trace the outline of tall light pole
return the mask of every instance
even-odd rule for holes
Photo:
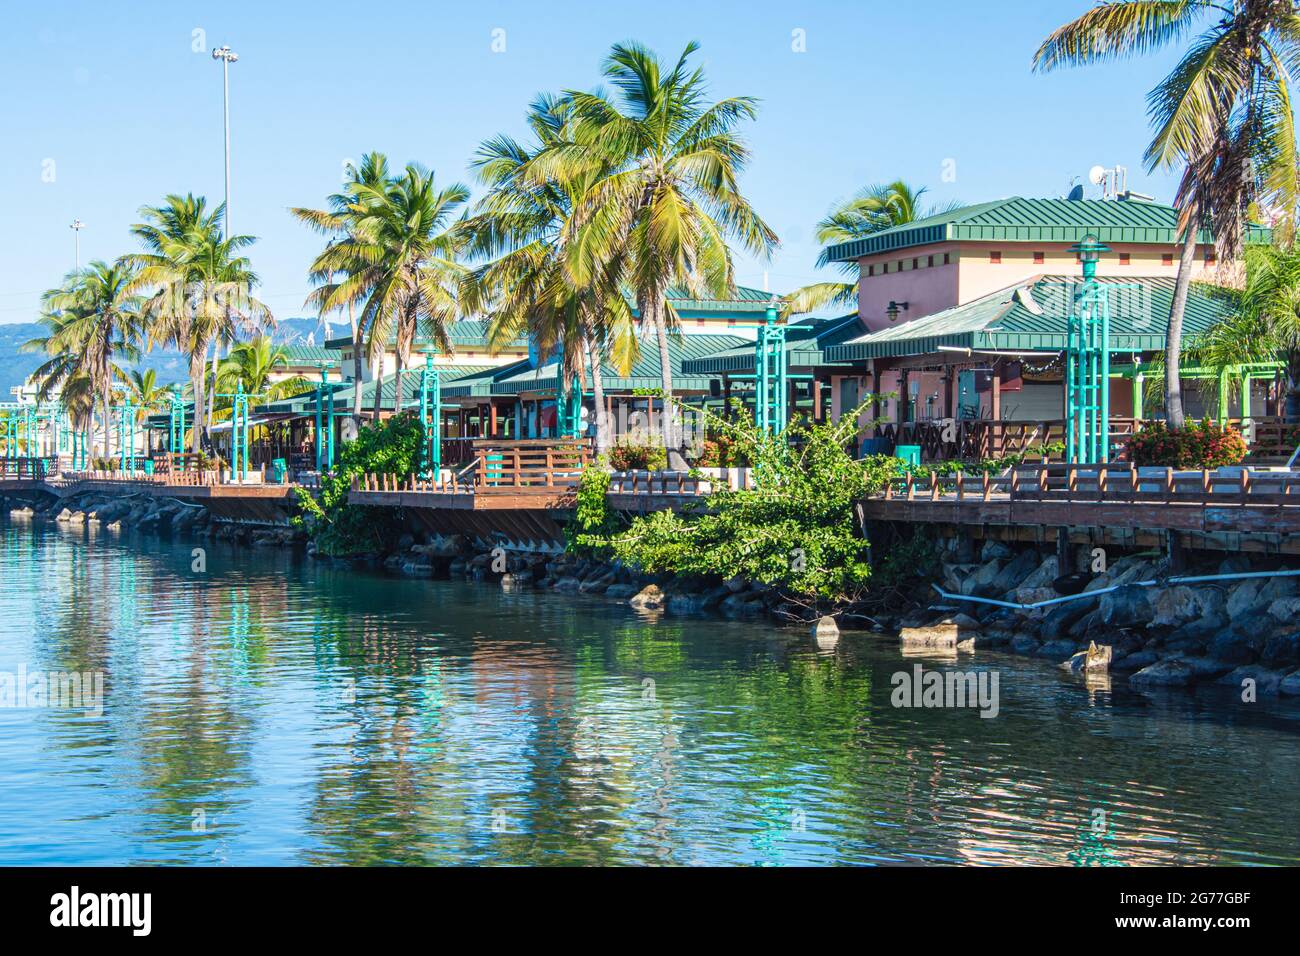
[[[230,234],[230,124],[229,101],[229,65],[238,61],[238,55],[227,46],[212,49],[212,59],[222,61],[223,70],[224,149],[225,193],[225,213],[223,220],[225,237],[228,241]]]
[[[86,225],[78,218],[74,218],[74,222],[69,226],[74,232],[74,247],[75,251],[74,266],[74,271],[79,271],[79,233]]]

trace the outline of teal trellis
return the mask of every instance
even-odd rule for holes
[[[433,353],[425,353],[426,363],[421,375],[420,390],[420,419],[424,436],[421,471],[424,478],[436,478],[441,470],[441,397],[440,376],[433,364]]]
[[[315,424],[316,470],[320,472],[333,467],[335,455],[334,432],[334,410],[333,389],[329,387],[328,371],[332,366],[328,363],[319,363],[321,379],[316,388],[315,399]],[[325,406],[328,395],[328,407]]]
[[[180,386],[174,386],[170,393],[169,436],[169,450],[172,456],[172,470],[181,470],[186,428],[185,419],[185,404]]]
[[[128,458],[134,459],[135,454],[136,438],[138,431],[136,416],[139,407],[133,403],[132,398],[129,394],[125,394],[119,410],[118,432],[120,467],[123,472],[127,471],[127,464]]]
[[[580,378],[575,373],[566,394],[557,397],[557,420],[560,438],[580,438],[581,431],[582,395]]]
[[[758,329],[756,348],[756,375],[755,420],[760,431],[771,435],[780,434],[785,430],[788,418],[787,402],[788,386],[788,360],[785,347],[786,327],[777,325],[778,312],[774,302],[767,307],[765,325]]]
[[[232,399],[231,438],[231,472],[236,481],[243,482],[251,469],[249,463],[249,423],[248,402],[251,397],[257,397],[244,392],[243,381],[237,381],[236,393],[219,393],[214,397],[228,397]]]
[[[1077,464],[1094,464],[1108,461],[1110,453],[1109,411],[1110,329],[1109,288],[1096,280],[1097,264],[1101,254],[1110,249],[1091,235],[1069,249],[1078,255],[1082,263],[1083,281],[1076,291],[1067,329],[1066,376],[1067,461]]]

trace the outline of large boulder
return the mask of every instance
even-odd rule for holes
[[[1098,606],[1096,598],[1081,598],[1051,606],[1041,623],[1040,631],[1042,638],[1046,641],[1061,639],[1069,636],[1070,628],[1080,619]]]
[[[639,589],[637,585],[632,583],[618,583],[608,586],[604,593],[607,598],[618,599],[626,599],[631,597],[638,593]]]
[[[1210,639],[1206,647],[1207,656],[1232,664],[1242,664],[1254,661],[1258,652],[1256,644],[1258,639],[1255,635],[1242,634],[1236,627],[1229,630],[1221,631]]]
[[[1158,661],[1134,673],[1130,678],[1131,683],[1140,686],[1188,686],[1195,680],[1195,672],[1191,666],[1180,660],[1167,659]]]
[[[1034,656],[1040,657],[1055,663],[1063,662],[1070,658],[1077,652],[1077,642],[1070,640],[1056,640],[1045,643],[1034,652]]]
[[[1012,554],[1011,548],[1007,544],[993,539],[986,540],[980,552],[980,561],[984,563],[1010,558]]]
[[[1260,662],[1271,667],[1275,667],[1300,663],[1300,632],[1276,635],[1267,639],[1260,654]]]
[[[1259,610],[1267,606],[1261,595],[1264,582],[1259,579],[1248,579],[1240,582],[1230,589],[1226,604],[1226,612],[1230,618],[1235,619]]]
[[[1150,621],[1153,625],[1175,627],[1192,620],[1198,616],[1199,608],[1196,591],[1187,585],[1157,589],[1150,602],[1152,613]]]
[[[1152,649],[1142,649],[1125,655],[1112,662],[1112,669],[1126,671],[1139,671],[1159,661],[1159,653]]]
[[[1036,571],[1040,563],[1037,552],[1030,550],[1022,552],[1007,563],[990,584],[990,590],[996,594],[1004,594],[1020,586],[1023,581]]]
[[[1279,684],[1279,693],[1290,696],[1300,696],[1300,670],[1296,670],[1282,679]]]
[[[1281,597],[1274,600],[1269,604],[1268,613],[1278,622],[1284,624],[1300,624],[1300,597]]]
[[[1253,681],[1255,694],[1259,696],[1271,696],[1279,693],[1281,683],[1287,675],[1282,672],[1255,665],[1244,665],[1233,670],[1219,679],[1217,683],[1241,689],[1244,693],[1248,686],[1247,681]]]
[[[1055,590],[1051,588],[1051,582],[1059,576],[1059,561],[1054,555],[1041,561],[1036,570],[1030,573],[1018,586],[1022,589],[1042,589],[1051,590],[1051,596],[1056,596]]]
[[[1114,591],[1102,595],[1100,600],[1101,622],[1109,627],[1137,627],[1149,622],[1151,615],[1151,602],[1148,588],[1131,585],[1125,585]]]

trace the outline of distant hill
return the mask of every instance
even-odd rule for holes
[[[24,353],[19,350],[23,344],[42,335],[42,327],[35,323],[16,323],[12,324],[0,324],[0,401],[9,401],[11,387],[21,385],[31,373],[46,360],[42,355]],[[188,373],[184,359],[172,349],[156,349],[144,356],[138,367],[145,369],[154,369],[161,384],[188,380]],[[316,318],[304,318],[281,319],[271,336],[275,342],[286,344],[307,344],[308,338],[314,335],[315,344],[322,345],[326,337]],[[332,325],[333,337],[346,333],[347,327],[346,323]]]

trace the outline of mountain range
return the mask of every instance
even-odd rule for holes
[[[22,344],[43,336],[43,327],[35,323],[0,324],[0,401],[8,401],[11,388],[21,385],[47,358],[41,354],[21,352]],[[186,361],[175,349],[156,348],[142,357],[142,361],[133,366],[123,362],[124,366],[155,370],[159,383],[164,385],[188,379]],[[272,333],[273,341],[283,344],[324,344],[325,334],[316,318],[301,317],[280,320]],[[333,336],[346,334],[347,325],[333,324]]]

